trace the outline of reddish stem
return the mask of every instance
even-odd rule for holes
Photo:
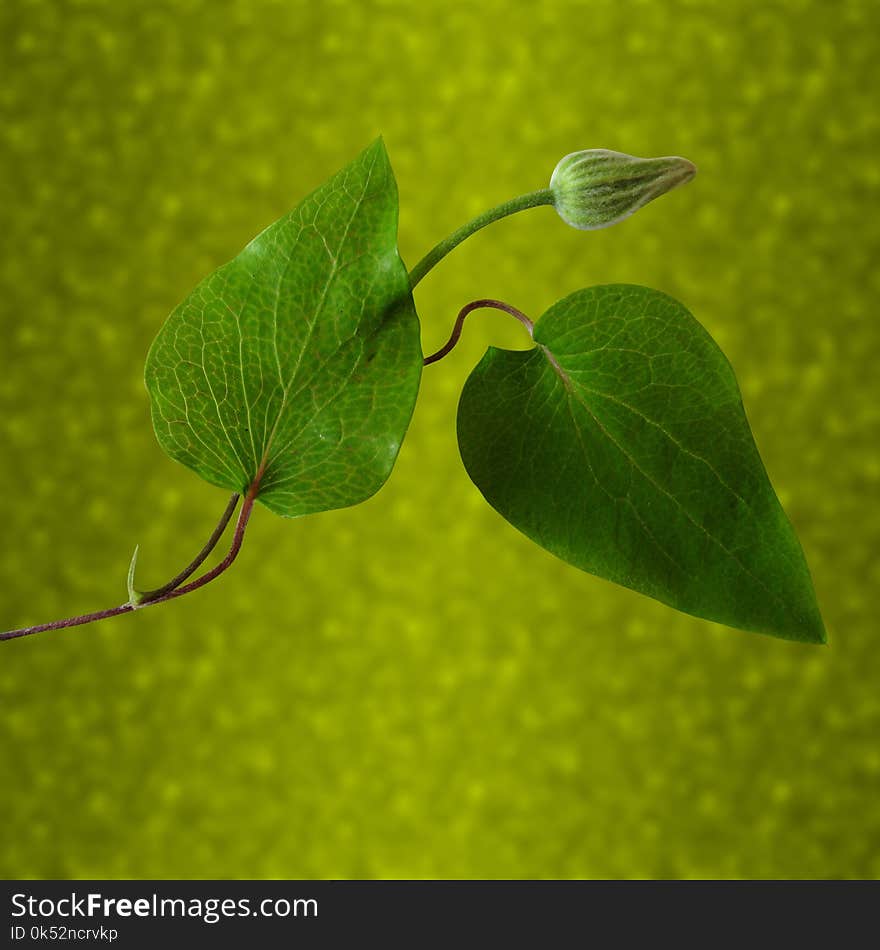
[[[237,521],[230,549],[225,558],[211,570],[194,581],[169,592],[158,599],[142,606],[151,606],[155,603],[160,603],[173,599],[201,588],[227,570],[235,560],[241,548],[245,532],[253,507],[256,497],[256,491],[254,486],[245,497],[244,502]]]
[[[0,634],[0,640],[9,640],[34,634],[49,630],[59,629],[81,625],[127,613],[135,609],[129,602],[117,607],[79,616],[4,632]]]
[[[469,303],[461,309],[456,320],[450,337],[446,344],[439,350],[423,360],[423,365],[428,365],[439,361],[451,352],[460,338],[465,320],[468,314],[477,309],[488,308],[498,309],[507,313],[514,317],[525,326],[531,336],[533,336],[534,324],[525,314],[510,305],[498,300],[490,299],[479,299]]]
[[[256,498],[263,471],[262,466],[257,477],[246,494],[236,525],[230,549],[225,558],[218,565],[196,580],[175,589],[169,590],[161,595],[136,606],[129,603],[87,614],[0,633],[0,640],[9,640],[47,631],[83,625],[159,604],[199,589],[226,571],[235,560],[241,548],[245,532]],[[234,507],[226,509],[230,515]]]
[[[181,586],[201,565],[216,546],[233,514],[241,496],[237,492],[232,494],[229,502],[221,518],[210,537],[198,554],[186,568],[164,585],[159,588],[145,592],[139,592],[139,606],[158,600],[171,591]]]

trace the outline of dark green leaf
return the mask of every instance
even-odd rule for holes
[[[168,318],[149,352],[145,374],[156,435],[165,451],[215,485],[234,490],[244,490],[260,479],[259,500],[276,513],[293,516],[355,504],[377,491],[389,476],[415,404],[421,369],[419,329],[405,269],[397,251],[397,188],[383,143],[378,139],[358,158],[255,238],[238,256],[205,279]]]
[[[732,626],[798,640],[824,643],[825,635],[806,562],[794,532],[773,491],[753,441],[731,366],[711,338],[680,303],[661,293],[637,286],[613,285],[578,291],[550,308],[535,326],[536,348],[522,353],[491,348],[466,382],[458,413],[459,446],[467,471],[491,505],[532,540],[577,567],[643,593],[683,611]]]

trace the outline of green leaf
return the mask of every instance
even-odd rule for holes
[[[397,187],[383,143],[378,139],[350,164],[248,244],[238,256],[202,281],[165,322],[148,355],[145,376],[157,439],[168,454],[215,485],[241,492],[259,481],[258,501],[279,514],[293,516],[356,504],[376,492],[389,476],[413,410],[421,373],[419,329],[406,271],[397,251]]]
[[[648,595],[682,611],[732,626],[795,640],[824,643],[825,634],[804,555],[768,479],[753,440],[732,369],[718,346],[680,303],[661,293],[639,286],[609,285],[578,291],[552,306],[534,327],[535,349],[515,352],[491,348],[467,380],[458,411],[459,444],[467,472],[492,506],[523,533],[557,556],[579,568]]]

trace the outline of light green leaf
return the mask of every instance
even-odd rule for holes
[[[807,642],[824,642],[825,634],[804,555],[769,481],[753,441],[732,369],[718,346],[680,303],[661,293],[637,286],[613,285],[578,291],[551,307],[534,327],[535,349],[515,352],[491,348],[466,382],[458,412],[459,444],[467,472],[492,506],[521,531],[555,555],[584,570],[643,593],[683,611],[736,627]]]
[[[356,504],[376,492],[389,476],[414,407],[421,371],[419,329],[406,272],[397,251],[398,190],[383,143],[378,139],[350,164],[248,244],[238,256],[205,279],[168,318],[149,351],[145,373],[157,439],[168,454],[216,485],[241,492],[259,480],[258,500],[278,514],[293,516]]]

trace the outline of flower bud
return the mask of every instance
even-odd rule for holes
[[[592,149],[572,153],[564,157],[555,168],[550,183],[554,206],[564,221],[573,227],[584,230],[606,227],[619,222],[656,197],[692,179],[696,173],[696,166],[682,157],[664,157],[645,159],[606,149]]]

